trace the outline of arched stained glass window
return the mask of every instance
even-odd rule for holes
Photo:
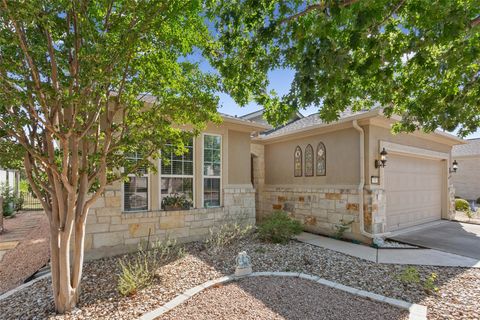
[[[316,175],[319,176],[325,176],[326,174],[326,150],[325,145],[321,142],[320,142],[317,147],[316,158]]]
[[[295,149],[294,156],[294,176],[297,177],[301,177],[302,175],[302,150],[298,145]]]
[[[313,147],[309,144],[308,144],[305,150],[305,176],[310,177],[314,175],[314,158]]]

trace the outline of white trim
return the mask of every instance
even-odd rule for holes
[[[205,208],[204,203],[204,178],[216,178],[220,179],[220,186],[219,195],[220,205],[213,207],[207,207],[212,208],[222,207],[223,203],[223,194],[222,189],[223,191],[222,185],[223,181],[222,176],[224,167],[223,160],[223,144],[224,140],[222,134],[204,132],[202,133],[201,146],[201,178],[202,176],[201,185],[201,208]],[[212,136],[217,136],[221,138],[220,147],[220,176],[204,176],[204,139],[205,135]]]
[[[421,148],[410,146],[389,142],[381,140],[379,147],[379,153],[384,147],[388,153],[400,154],[417,157],[430,159],[441,160],[449,159],[449,154],[441,152],[429,150]]]
[[[162,174],[162,170],[161,163],[162,159],[160,156],[158,163],[158,210],[162,211],[161,204],[162,201],[161,182],[162,177],[169,178],[192,178],[192,198],[193,208],[196,208],[196,191],[195,162],[196,164],[195,157],[196,148],[195,145],[196,141],[196,137],[192,137],[192,169],[193,175],[186,175]]]

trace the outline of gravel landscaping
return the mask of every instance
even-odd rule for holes
[[[81,300],[77,310],[66,316],[54,316],[49,279],[42,280],[27,289],[0,302],[0,316],[8,319],[133,319],[164,304],[186,290],[209,280],[234,273],[235,257],[238,252],[246,250],[251,257],[254,271],[292,271],[315,275],[350,286],[395,298],[428,306],[428,319],[476,319],[480,313],[480,306],[477,302],[480,298],[480,269],[421,266],[417,267],[422,280],[436,272],[438,291],[431,294],[426,293],[421,283],[404,284],[397,278],[408,266],[377,264],[321,248],[293,241],[285,245],[265,244],[251,237],[226,248],[212,252],[205,249],[201,243],[194,243],[186,246],[186,256],[161,267],[158,273],[159,277],[155,285],[140,291],[134,297],[122,297],[117,293],[118,257],[99,260],[85,263]]]
[[[19,243],[14,249],[8,250],[0,261],[0,294],[9,290],[23,283],[29,277],[49,261],[49,229],[47,217],[43,212],[23,212],[10,219],[4,220],[6,232],[0,235],[0,240],[17,240]],[[14,234],[22,235],[18,239]]]
[[[321,285],[310,281],[297,278],[267,277],[257,277],[244,279],[236,282],[218,286],[208,289],[157,319],[162,320],[187,319],[207,320],[212,319],[243,319],[247,320],[262,319],[278,320],[283,319],[299,320],[306,319],[342,319],[346,320],[369,319],[408,319],[408,311],[397,308],[384,303],[376,302]]]

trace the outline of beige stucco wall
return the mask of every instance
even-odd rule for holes
[[[458,163],[458,168],[457,172],[452,174],[452,182],[455,189],[455,195],[462,198],[469,200],[477,200],[480,196],[480,155],[475,157],[461,157],[463,158],[456,157],[455,159]]]
[[[380,169],[376,169],[374,165],[375,159],[378,159],[378,155],[380,151],[380,141],[391,142],[404,145],[411,146],[428,150],[446,153],[450,154],[452,147],[449,145],[438,142],[432,141],[422,137],[422,134],[415,135],[403,133],[395,135],[391,134],[391,129],[377,126],[369,125],[364,127],[366,134],[367,140],[365,144],[366,150],[366,169],[367,185],[369,182],[370,176],[375,175],[379,176]]]
[[[351,128],[342,130],[286,141],[269,144],[265,145],[265,183],[268,185],[348,185],[359,183],[359,134],[355,129]],[[318,142],[323,142],[326,148],[326,176],[300,177],[294,177],[294,152],[297,145],[301,147],[304,156],[306,146],[311,143],[315,154]]]
[[[251,166],[250,143],[251,139],[249,133],[230,130],[228,132],[228,157],[229,161],[228,180],[229,184],[251,184]]]

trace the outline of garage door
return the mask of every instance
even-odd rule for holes
[[[385,170],[386,205],[387,223],[387,230],[392,231],[424,223],[441,219],[442,185],[442,162],[438,160],[431,160],[406,156],[390,155]]]

